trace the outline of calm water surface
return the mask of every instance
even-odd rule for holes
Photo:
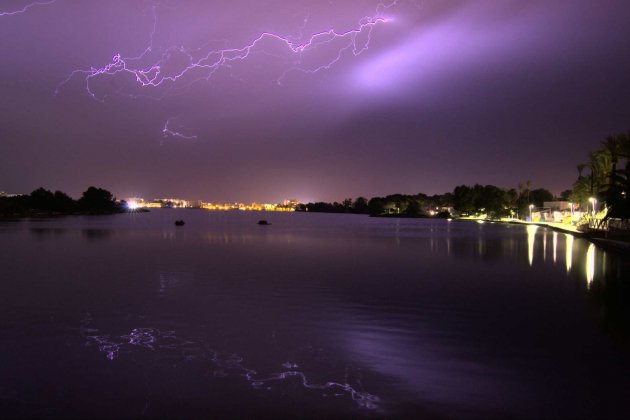
[[[149,213],[96,217],[71,217],[51,220],[0,222],[0,416],[5,417],[189,417],[230,416],[465,417],[625,417],[630,386],[630,360],[627,337],[629,260],[603,251],[581,239],[541,228],[438,220],[379,219],[350,215],[302,214],[272,214],[163,209]],[[257,226],[260,217],[269,220],[272,226]],[[183,228],[172,224],[179,217],[187,221]]]

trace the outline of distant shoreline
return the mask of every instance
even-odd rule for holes
[[[0,214],[0,220],[32,219],[39,219],[56,218],[70,216],[102,216],[118,214],[131,213],[125,210],[120,211],[106,212],[95,212],[91,211],[81,212],[63,213],[55,212],[51,213],[41,212],[29,212],[6,214]]]

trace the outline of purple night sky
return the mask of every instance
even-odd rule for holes
[[[546,187],[557,193],[570,187],[577,174],[576,167],[609,134],[630,129],[630,1],[493,1],[379,0],[232,0],[228,1],[176,0],[39,1],[3,0],[0,4],[0,190],[27,193],[39,186],[62,190],[76,197],[90,184],[109,189],[118,197],[141,196],[147,198],[172,196],[218,202],[249,201],[277,202],[287,197],[307,201],[403,193],[444,193],[459,184],[489,183],[508,188],[530,179],[535,188]]]

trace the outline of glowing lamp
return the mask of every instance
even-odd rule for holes
[[[592,205],[593,209],[593,215],[595,215],[596,211],[597,198],[591,197],[590,196],[589,201]]]

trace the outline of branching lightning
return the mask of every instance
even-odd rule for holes
[[[34,7],[39,6],[51,4],[56,2],[56,0],[49,0],[47,1],[38,1],[30,3],[26,5],[20,9],[12,11],[0,12],[0,17],[9,16],[11,16],[27,12],[30,9]]]
[[[199,137],[196,135],[188,135],[180,132],[181,128],[176,129],[172,129],[169,127],[171,123],[175,118],[169,118],[165,123],[162,131],[163,139],[174,138],[178,138],[188,140],[193,140]]]
[[[137,88],[164,88],[169,89],[186,87],[203,80],[209,81],[219,69],[228,68],[238,62],[243,62],[256,53],[269,54],[259,45],[266,40],[275,42],[293,56],[292,63],[277,77],[276,82],[280,85],[288,74],[295,71],[310,74],[329,69],[343,58],[344,54],[349,52],[357,56],[369,48],[373,28],[392,20],[383,14],[388,9],[396,5],[401,0],[393,0],[389,3],[378,5],[373,16],[367,16],[360,19],[355,27],[342,31],[331,28],[314,33],[302,40],[308,20],[307,14],[300,29],[300,39],[271,32],[263,32],[252,38],[250,42],[240,47],[211,49],[207,46],[191,49],[180,46],[172,46],[165,48],[155,48],[154,38],[158,25],[158,3],[153,4],[153,29],[149,37],[149,45],[137,56],[127,57],[118,52],[114,54],[111,61],[103,66],[75,70],[56,87],[55,95],[67,84],[76,77],[82,77],[87,95],[96,100],[103,101],[107,95],[98,95],[91,85],[97,78],[128,75]],[[335,44],[338,49],[333,58],[313,67],[305,67],[302,60],[305,54],[334,43],[334,41],[342,44]],[[164,68],[175,58],[186,62],[175,72],[167,73]],[[162,133],[175,136],[180,133],[173,133],[166,126]],[[151,95],[160,98],[166,93],[162,90]]]

